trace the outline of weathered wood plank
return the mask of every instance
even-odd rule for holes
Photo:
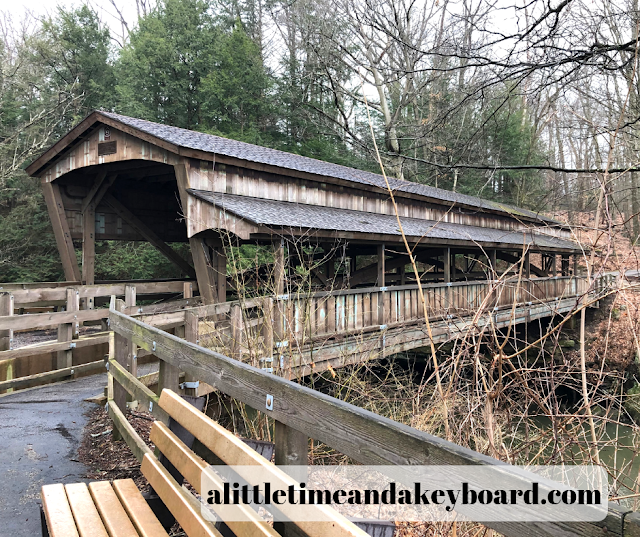
[[[10,293],[0,293],[0,318],[13,316],[14,310],[14,296]],[[13,337],[13,329],[9,328],[0,329],[0,351],[4,351],[11,350]]]
[[[126,443],[138,461],[141,461],[145,454],[151,453],[151,451],[128,421],[122,411],[115,404],[113,399],[108,399],[108,413],[113,422],[114,426]]]
[[[137,532],[124,509],[111,485],[108,481],[90,482],[88,487],[96,507],[103,521],[108,533],[112,537],[139,537]]]
[[[87,483],[75,483],[65,485],[65,489],[70,507],[72,511],[77,529],[81,537],[108,537],[108,535],[86,484]]]
[[[132,479],[121,479],[119,480],[114,480],[112,485],[114,490],[140,537],[168,537],[167,533],[143,497]]]
[[[79,537],[71,509],[66,494],[65,489],[63,484],[53,484],[43,486],[41,490],[41,497],[45,516],[50,537]]]
[[[58,250],[60,254],[66,281],[81,281],[81,275],[76,256],[68,225],[64,207],[58,185],[46,181],[42,181],[42,186],[43,192],[54,233]]]
[[[200,495],[202,493],[201,486],[202,472],[208,465],[205,461],[194,453],[167,427],[159,423],[155,423],[151,430],[150,438],[160,451],[178,470]],[[241,505],[235,506],[225,506],[226,510],[236,510],[240,512],[242,517],[250,522],[237,522],[227,521],[226,523],[234,534],[239,537],[249,537],[262,535],[274,537],[278,535],[252,508]],[[221,479],[214,482],[219,490],[223,490],[223,483]],[[216,478],[215,474],[211,473],[210,476],[212,481]]]
[[[58,342],[68,342],[77,337],[78,329],[78,321],[58,325]],[[62,350],[57,352],[56,361],[56,369],[62,369],[71,367],[73,363],[71,346],[68,350]],[[79,311],[79,303],[78,294],[76,290],[72,288],[66,290],[66,311],[70,313]]]
[[[147,453],[142,460],[141,471],[155,491],[165,504],[169,506],[172,513],[187,535],[191,537],[221,537],[220,533],[216,530],[212,524],[204,520],[200,513],[201,505],[192,495],[180,486],[152,454]]]
[[[100,360],[89,363],[37,374],[23,377],[20,377],[0,382],[0,391],[7,389],[20,389],[39,385],[44,383],[63,379],[75,375],[92,372],[104,371],[104,361]]]
[[[22,347],[15,349],[0,352],[0,365],[5,360],[39,355],[74,348],[71,345],[75,344],[75,348],[81,348],[103,344],[109,342],[109,336],[102,333],[80,338],[74,341],[62,342],[48,342],[35,344]]]
[[[242,471],[237,467],[260,466],[270,474],[270,481],[274,487],[286,489],[290,485],[297,485],[296,481],[248,446],[241,440],[230,432],[187,403],[174,393],[166,390],[162,392],[160,404],[169,414],[226,464],[236,466],[240,474],[247,482],[252,483],[251,475]],[[309,505],[309,509],[314,509],[321,513],[328,522],[293,522],[310,537],[330,535],[335,536],[365,537],[367,535],[344,517],[328,506],[320,505],[313,506]],[[295,519],[295,506],[281,504],[280,509],[285,515]]]
[[[62,324],[88,321],[108,318],[108,309],[99,309],[97,310],[90,310],[70,312],[57,312],[37,314],[6,316],[0,317],[0,330],[5,330],[9,329],[16,330],[40,329],[53,327]]]
[[[144,384],[138,380],[135,376],[130,373],[120,364],[114,360],[109,360],[109,371],[117,383],[123,387],[133,398],[143,404],[143,408],[150,411],[156,418],[168,424],[168,415],[158,405],[159,397]]]

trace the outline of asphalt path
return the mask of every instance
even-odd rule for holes
[[[86,467],[77,461],[77,451],[81,441],[82,431],[87,419],[85,414],[97,405],[83,401],[84,399],[100,394],[106,384],[106,373],[69,381],[26,390],[0,397],[0,537],[33,537],[41,534],[39,507],[40,503],[40,489],[43,484],[85,481]]]

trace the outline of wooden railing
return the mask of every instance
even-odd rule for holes
[[[299,339],[311,334],[320,336],[382,325],[413,322],[424,320],[424,312],[417,285],[369,288],[320,293],[304,296],[287,295],[275,298],[281,305],[283,326],[281,331]],[[481,307],[486,311],[510,307],[515,304],[540,303],[580,296],[587,292],[587,283],[584,279],[569,277],[555,277],[526,280],[480,281],[428,284],[422,286],[430,320],[451,316],[461,317],[477,312]]]
[[[322,442],[359,463],[373,465],[501,465],[497,460],[318,392],[197,345],[119,312],[113,308],[108,319],[115,334],[110,351],[110,391],[109,414],[116,417],[122,416],[128,395],[162,421],[168,417],[158,405],[158,395],[142,385],[128,369],[131,353],[142,349],[155,354],[164,365],[158,390],[176,383],[181,371],[190,377],[214,386],[216,390],[245,404],[274,420],[276,464],[306,465],[309,438]],[[602,522],[574,522],[534,523],[500,522],[484,524],[509,537],[570,536],[604,537],[640,535],[639,516],[610,503],[607,517]],[[116,419],[114,425],[135,453],[141,447],[127,420]],[[197,340],[198,335],[188,313],[185,318],[184,334],[187,339]]]
[[[180,280],[166,281],[143,281],[108,283],[92,285],[71,285],[77,282],[63,282],[28,284],[0,284],[0,392],[27,387],[101,370],[109,339],[107,326],[108,308],[94,308],[94,299],[103,298],[108,302],[113,294],[125,297],[129,307],[133,308],[129,313],[140,315],[158,314],[164,311],[196,306],[200,302],[199,297],[193,298],[193,291],[198,289],[195,282]],[[57,328],[57,339],[53,341],[14,348],[13,339],[16,332],[25,332]],[[159,305],[137,306],[136,300],[181,295],[182,299]],[[105,330],[96,334],[80,336],[80,328],[84,323],[103,321]],[[49,310],[41,313],[30,313],[34,311]]]
[[[395,335],[396,343],[379,352],[377,339],[386,333],[424,324],[424,312],[417,285],[339,290],[313,293],[265,297],[198,307],[199,298],[192,298],[192,282],[173,281],[169,282],[118,283],[66,288],[60,287],[13,289],[10,293],[0,294],[0,308],[11,299],[14,304],[5,307],[6,311],[16,312],[16,304],[37,304],[66,298],[66,311],[26,315],[0,316],[0,345],[10,339],[9,330],[58,327],[58,341],[0,352],[0,380],[0,390],[34,385],[26,377],[37,374],[34,382],[43,382],[42,374],[51,370],[51,379],[78,374],[73,365],[95,362],[95,370],[99,370],[99,353],[94,353],[95,358],[72,362],[71,354],[89,346],[106,353],[107,332],[77,339],[78,324],[88,320],[107,319],[108,309],[79,310],[80,300],[104,296],[108,293],[125,297],[121,311],[138,318],[143,322],[167,329],[184,327],[186,315],[196,324],[203,343],[237,359],[267,368],[298,369],[294,374],[308,374],[306,363],[313,362],[320,370],[341,352],[339,345],[332,349],[319,349],[335,338],[366,335],[371,341],[361,349],[370,357],[393,353],[422,345],[420,331],[407,332],[406,337],[414,337],[413,347],[401,345],[402,335]],[[482,311],[494,313],[496,326],[509,322],[514,304],[520,308],[516,313],[523,313],[516,322],[523,322],[536,306],[544,306],[538,317],[570,311],[589,290],[585,279],[572,277],[545,278],[425,284],[423,288],[430,321],[443,324],[440,331],[448,338],[449,327]],[[151,306],[136,306],[136,296],[161,293],[183,293],[184,299]],[[49,365],[30,362],[31,370],[20,370],[19,359],[48,354]],[[611,284],[610,279],[596,282],[598,292],[603,293]],[[56,353],[55,361],[51,365],[51,353]]]
[[[417,285],[352,289],[324,292],[266,297],[190,309],[199,318],[201,338],[206,345],[237,359],[266,367],[299,368],[294,374],[308,374],[305,364],[313,362],[317,372],[325,368],[325,362],[341,354],[340,344],[334,342],[351,335],[359,341],[357,346],[362,353],[370,357],[382,354],[369,352],[384,344],[384,335],[400,331],[405,335],[395,334],[393,341],[413,338],[413,346],[391,346],[382,353],[386,355],[423,345],[424,310]],[[523,280],[458,282],[450,284],[424,284],[423,289],[430,321],[439,326],[442,337],[458,337],[449,330],[451,326],[463,328],[468,320],[482,313],[491,313],[496,327],[510,323],[512,308],[516,306],[512,322],[519,323],[535,318],[570,312],[587,293],[588,287],[585,279],[568,277]],[[277,365],[271,358],[274,354],[278,356]]]

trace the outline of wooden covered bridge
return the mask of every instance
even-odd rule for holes
[[[539,214],[490,201],[375,174],[223,138],[105,112],[92,113],[26,169],[29,174],[40,177],[67,280],[86,286],[95,286],[95,240],[147,240],[178,267],[186,278],[196,278],[202,306],[217,305],[214,315],[201,316],[200,339],[209,338],[208,346],[263,367],[286,370],[296,375],[427,345],[421,296],[404,241],[412,251],[423,287],[435,341],[444,341],[491,322],[497,327],[571,311],[588,290],[585,281],[577,276],[577,259],[583,252],[565,225]],[[238,245],[257,244],[268,260],[253,267],[238,266]],[[168,243],[189,242],[191,260],[181,256]],[[88,292],[79,307],[91,310],[93,298]],[[77,263],[74,242],[82,242],[82,264]],[[493,315],[480,320],[479,310]]]
[[[141,462],[143,473],[189,535],[221,535],[199,515],[197,500],[180,484],[183,475],[194,485],[212,453],[230,465],[239,461],[268,465],[229,432],[210,422],[170,392],[197,395],[214,389],[266,415],[273,422],[276,464],[306,465],[309,438],[315,439],[364,464],[497,465],[501,462],[299,385],[290,378],[483,331],[574,311],[601,297],[603,281],[595,288],[577,274],[577,259],[583,252],[563,224],[525,210],[378,175],[278,151],[105,112],[94,112],[27,168],[30,175],[40,176],[67,282],[0,285],[0,392],[104,370],[103,354],[108,354],[108,410],[117,431]],[[113,523],[112,513],[104,510],[104,494],[114,498],[123,521],[140,535],[138,509],[147,509],[126,482],[100,483],[88,489],[81,484],[42,488],[48,527],[64,523],[74,531],[92,515],[91,528]],[[185,279],[159,282],[99,282],[95,280],[96,240],[147,240],[178,267]],[[506,536],[607,535],[639,535],[638,515],[611,503],[606,518],[597,522],[486,523]],[[163,423],[174,417],[203,444],[195,454],[162,423],[154,423],[153,440],[182,475],[170,476],[126,419],[127,401],[135,401]],[[328,532],[325,526],[271,527],[261,520],[231,527],[236,535],[365,535],[349,521],[336,518]],[[58,327],[58,340],[14,348],[13,331]],[[137,365],[142,359],[159,360],[159,372],[138,378]],[[253,244],[259,263],[237,264],[241,246]],[[104,333],[78,334],[80,325],[103,322]],[[72,511],[80,493],[84,495],[87,512]],[[190,260],[170,244],[189,243]],[[82,242],[82,262],[78,264],[74,242]]]

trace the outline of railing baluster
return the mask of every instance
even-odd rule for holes
[[[275,420],[275,464],[279,466],[286,466],[286,472],[295,480],[299,483],[306,483],[307,479],[307,472],[309,439],[305,434],[300,432],[293,428]],[[296,526],[292,523],[274,522],[274,529],[283,536],[298,536],[300,534]]]
[[[14,313],[14,299],[12,294],[8,293],[0,293],[0,317],[5,316],[12,316]],[[8,329],[6,330],[0,330],[0,351],[7,350],[11,350],[13,335],[13,330]]]
[[[78,332],[77,322],[61,324],[58,327],[58,341],[61,342],[71,341]],[[70,288],[66,290],[66,308],[67,312],[79,311],[79,304],[78,291],[74,288]],[[56,369],[64,369],[72,366],[72,349],[67,350],[58,351],[56,357]]]

